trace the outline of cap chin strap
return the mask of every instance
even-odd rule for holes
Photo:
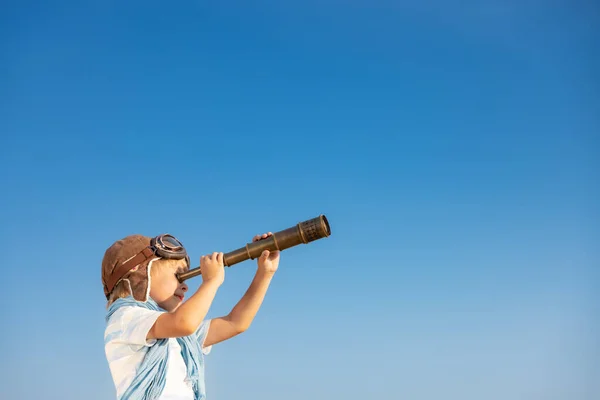
[[[123,277],[128,272],[136,266],[142,263],[155,255],[154,251],[150,247],[146,247],[139,253],[136,256],[119,266],[114,269],[105,286],[105,293],[107,300],[110,296],[110,294],[114,288],[114,287]]]

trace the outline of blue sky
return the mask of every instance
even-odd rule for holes
[[[109,399],[115,394],[103,350],[104,301],[100,279],[100,259],[111,242],[130,233],[155,234],[169,232],[181,238],[196,262],[203,253],[241,248],[256,233],[279,230],[323,213],[331,220],[332,237],[283,252],[280,269],[252,327],[243,335],[215,347],[207,362],[208,399],[561,399],[588,399],[600,397],[598,351],[598,224],[598,160],[600,102],[598,80],[598,8],[590,2],[488,1],[455,4],[381,1],[374,4],[360,0],[351,2],[177,2],[5,2],[0,18],[0,126],[3,142],[0,165],[4,171],[0,213],[4,249],[2,370],[0,397],[8,399]],[[249,261],[229,269],[209,316],[227,313],[244,292],[254,273],[255,263]],[[193,291],[200,281],[188,281]]]

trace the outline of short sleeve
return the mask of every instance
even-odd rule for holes
[[[204,347],[204,343],[208,334],[209,329],[210,325],[210,320],[204,320],[200,325],[195,334],[197,339],[201,346],[203,354],[205,355],[209,354],[212,348],[212,345],[207,347]]]
[[[156,339],[147,340],[146,338],[148,333],[158,318],[164,312],[151,310],[139,307],[123,307],[120,317],[120,325],[121,329],[119,341],[132,345],[143,346],[151,346],[156,343]]]

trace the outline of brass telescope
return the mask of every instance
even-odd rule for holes
[[[243,247],[224,254],[223,258],[224,266],[228,267],[246,260],[258,258],[264,250],[274,251],[279,250],[281,251],[300,244],[306,244],[319,239],[330,236],[331,232],[328,220],[323,214],[318,217],[301,222],[292,227],[274,233],[269,237],[254,242],[248,243]],[[200,266],[183,273],[177,274],[177,278],[181,282],[196,276],[201,275]]]

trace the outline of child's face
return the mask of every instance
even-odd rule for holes
[[[181,262],[165,265],[157,266],[151,270],[151,280],[150,297],[155,300],[158,305],[169,312],[176,310],[180,306],[183,301],[185,293],[188,289],[187,285],[178,281],[176,274],[184,272],[188,270],[185,260],[181,260]]]

